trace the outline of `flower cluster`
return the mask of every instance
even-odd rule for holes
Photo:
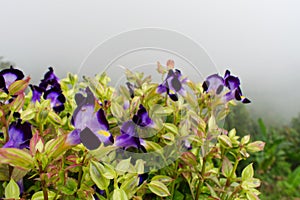
[[[242,92],[240,88],[240,81],[238,77],[232,76],[229,70],[226,70],[224,77],[224,78],[217,74],[214,74],[208,77],[205,81],[202,86],[204,90],[204,91],[219,95],[223,92],[223,91],[226,86],[229,90],[222,98],[225,103],[234,99],[243,103],[250,103],[250,100],[242,96]]]
[[[50,99],[51,103],[51,106],[55,112],[60,112],[64,110],[65,97],[62,93],[61,86],[60,88],[59,80],[56,75],[55,75],[52,67],[49,67],[49,71],[44,75],[44,79],[42,79],[40,84],[38,85],[40,86],[34,85],[30,85],[30,87],[32,91],[32,100],[33,102],[40,101],[42,95],[44,99]]]
[[[224,77],[215,74],[210,76],[202,83],[194,83],[183,76],[181,71],[174,68],[174,62],[169,60],[166,67],[159,64],[158,72],[162,74],[162,83],[153,83],[149,77],[144,78],[142,73],[127,72],[127,82],[125,87],[115,88],[108,86],[108,77],[104,74],[89,78],[79,83],[75,75],[68,74],[67,78],[59,80],[51,66],[38,85],[29,85],[29,77],[25,79],[22,70],[11,68],[0,71],[0,125],[2,131],[0,135],[0,181],[6,182],[0,186],[0,194],[9,199],[23,198],[42,199],[158,199],[166,197],[173,199],[208,199],[258,199],[260,181],[254,177],[252,163],[243,169],[240,178],[236,173],[237,167],[241,159],[247,159],[251,153],[263,150],[264,142],[250,142],[250,136],[245,136],[240,141],[234,130],[228,131],[217,125],[218,113],[214,111],[221,108],[213,107],[206,99],[216,99],[227,105],[233,100],[249,103],[251,102],[242,95],[239,78],[234,76],[227,70]],[[27,85],[32,90],[27,93]]]

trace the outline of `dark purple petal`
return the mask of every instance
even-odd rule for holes
[[[71,145],[71,146],[80,144],[81,143],[80,136],[80,132],[82,132],[78,129],[73,130],[71,133],[68,134],[66,141],[67,144]]]
[[[240,83],[240,81],[238,77],[230,76],[229,76],[225,79],[225,83],[226,87],[227,87],[231,90],[233,90],[239,87]]]
[[[235,88],[237,89],[232,90],[227,93],[226,94],[224,97],[224,101],[227,102],[234,99],[238,101],[242,101],[241,102],[246,104],[251,102],[250,100],[242,96],[242,95],[239,88]]]
[[[132,147],[142,150],[143,152],[147,152],[146,151],[145,147],[140,144],[145,142],[141,139],[137,137],[131,136],[127,134],[123,134],[121,135],[116,137],[115,145],[121,147],[122,147],[126,149]]]
[[[169,97],[174,101],[178,101],[178,97],[177,94],[169,94]]]
[[[97,112],[97,117],[100,124],[105,128],[102,129],[107,131],[109,128],[109,124],[105,116],[104,111],[102,108]]]
[[[51,103],[51,107],[57,112],[60,112],[64,110],[64,104],[66,100],[60,89],[56,88],[52,88],[48,90],[43,94],[44,99],[50,99]]]
[[[252,102],[250,100],[246,98],[242,98],[241,102],[245,104],[250,103]]]
[[[19,149],[25,148],[29,148],[29,142],[32,136],[31,126],[30,123],[27,122],[21,123],[21,120],[16,121],[18,122],[14,122],[10,124],[8,132],[9,136],[9,141],[2,147],[7,148],[21,148]]]
[[[180,70],[176,69],[175,70],[175,76],[178,78],[180,78],[182,75]]]
[[[44,89],[45,90],[49,89],[49,86],[59,87],[60,88],[59,84],[59,80],[55,74],[54,75],[54,71],[52,67],[49,67],[49,71],[44,75],[44,79],[42,80],[41,81],[40,85],[38,86]]]
[[[33,102],[40,101],[40,99],[42,95],[42,94],[44,91],[43,89],[37,86],[33,85],[29,85],[32,91],[32,97],[31,101]]]
[[[230,75],[230,71],[228,70],[225,71],[224,79],[228,78]]]
[[[134,123],[142,127],[145,127],[153,125],[153,121],[152,120],[149,116],[146,110],[142,104],[140,104],[139,109],[136,115],[134,115],[133,120]]]
[[[1,77],[0,75],[0,89],[1,89],[7,93],[8,93],[8,90],[6,88],[5,80],[2,75]]]
[[[157,87],[157,88],[156,92],[160,94],[163,94],[161,93],[167,92],[167,90],[166,86],[165,86],[161,84]]]
[[[147,180],[148,176],[148,173],[143,173],[145,174],[140,174],[138,175],[139,181],[138,186],[140,186],[143,182]]]

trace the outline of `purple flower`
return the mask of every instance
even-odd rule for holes
[[[10,124],[8,132],[9,138],[8,142],[2,147],[5,148],[18,148],[20,149],[25,148],[29,148],[29,146],[30,140],[32,136],[32,132],[30,123],[27,122],[21,123],[21,119],[18,119],[17,121]]]
[[[145,181],[148,179],[148,173],[143,173],[145,174],[140,174],[138,175],[139,181],[138,186],[139,186]]]
[[[31,101],[33,102],[40,101],[40,99],[44,91],[43,89],[37,86],[33,85],[29,85],[32,91],[32,97]]]
[[[186,96],[186,92],[184,88],[183,89],[183,84],[186,83],[187,79],[186,78],[182,79],[182,76],[180,70],[176,69],[174,72],[173,69],[170,69],[166,78],[163,82],[163,83],[159,85],[156,92],[161,94],[166,92],[173,101],[177,101],[178,99],[178,95],[176,94],[180,94],[182,96]]]
[[[145,108],[141,103],[139,106],[139,111],[138,109],[137,114],[134,115],[132,121],[137,125],[141,127],[150,127],[154,125],[154,123],[150,117],[149,116]]]
[[[5,69],[0,72],[0,89],[1,89],[7,93],[8,93],[8,89],[10,85],[14,82],[18,80],[20,80],[24,78],[24,76],[23,72],[17,69],[15,69],[11,66],[9,69]]]
[[[49,89],[49,87],[55,87],[59,86],[60,89],[59,81],[58,77],[54,74],[54,71],[52,67],[48,67],[49,71],[44,75],[44,79],[42,79],[40,85],[39,83],[39,87],[45,90]]]
[[[66,100],[64,95],[63,94],[59,83],[59,79],[55,75],[52,67],[49,67],[49,71],[44,75],[44,78],[39,85],[40,86],[30,85],[30,87],[32,91],[32,97],[31,101],[33,102],[40,101],[42,94],[44,99],[50,99],[51,103],[51,106],[55,112],[60,112],[64,110],[64,104]]]
[[[219,95],[223,92],[223,91],[226,86],[230,90],[223,97],[223,101],[227,102],[234,99],[242,102],[243,103],[250,103],[250,100],[242,96],[242,92],[240,88],[240,82],[239,78],[231,75],[229,70],[226,70],[224,77],[224,78],[218,75],[219,74],[214,74],[208,77],[207,78],[204,82],[202,86],[204,91]]]
[[[106,145],[113,143],[113,138],[109,130],[109,125],[107,120],[105,116],[104,110],[102,108],[95,112],[95,99],[92,93],[88,87],[86,90],[87,96],[86,98],[81,94],[76,94],[75,99],[77,104],[77,108],[75,110],[73,114],[72,121],[71,121],[75,129],[70,136],[74,138],[68,140],[74,142],[80,143],[79,140],[89,149],[97,149],[102,142]],[[80,140],[78,138],[79,135]]]
[[[231,91],[224,95],[226,96],[225,97],[226,101],[231,101],[229,100],[235,99],[242,102],[243,103],[248,103],[252,102],[248,99],[242,96],[242,92],[239,86],[240,86],[240,82],[239,78],[234,76],[230,75],[230,71],[228,70],[226,70],[224,78],[224,82],[226,87]]]
[[[60,112],[64,110],[64,104],[66,100],[64,95],[62,93],[61,89],[57,87],[52,87],[52,88],[45,91],[43,96],[45,100],[46,99],[50,99],[50,104],[54,111],[56,112]]]
[[[127,121],[122,125],[121,130],[121,135],[116,138],[116,140],[115,145],[126,149],[132,147],[136,148],[143,151],[144,152],[146,152],[145,145],[145,141],[141,138],[140,138],[138,133],[140,129],[150,128],[154,126],[154,122],[152,120],[149,116],[146,110],[142,104],[140,104],[139,109],[135,115],[133,116],[132,120]]]
[[[222,77],[217,74],[213,74],[213,75],[208,76],[206,80],[204,82],[202,86],[204,90],[204,91],[208,92],[212,92],[218,95],[219,94],[223,91],[224,87],[225,86],[223,77]]]

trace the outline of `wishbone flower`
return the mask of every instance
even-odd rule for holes
[[[227,102],[234,99],[243,103],[250,103],[251,101],[242,95],[242,92],[240,88],[240,82],[239,78],[231,75],[229,70],[226,70],[224,77],[224,78],[217,74],[215,74],[208,76],[202,85],[204,91],[218,95],[220,95],[223,91],[226,86],[230,90],[222,97],[225,103],[226,102]]]
[[[139,109],[135,115],[133,116],[132,120],[127,121],[122,125],[121,130],[121,135],[117,136],[115,144],[117,146],[122,147],[126,149],[130,147],[133,147],[143,151],[144,152],[146,152],[145,145],[145,140],[139,137],[139,132],[138,128],[150,128],[154,127],[154,123],[152,119],[149,117],[148,113],[145,108],[142,104],[140,104]]]
[[[163,82],[163,83],[159,85],[157,89],[157,93],[161,94],[166,92],[170,98],[174,101],[178,101],[178,94],[180,94],[182,96],[186,96],[186,92],[183,86],[187,81],[187,79],[182,77],[181,71],[177,69],[175,69],[175,72],[173,69],[169,69],[168,74],[166,78]]]
[[[75,128],[75,130],[68,135],[67,142],[74,145],[81,143],[91,150],[99,147],[101,143],[108,145],[113,143],[113,138],[109,130],[109,125],[104,112],[102,108],[95,112],[95,98],[89,88],[87,88],[86,91],[87,96],[85,97],[81,94],[76,94],[75,98],[77,105],[77,107],[74,112],[72,118],[72,123]]]
[[[58,113],[64,110],[64,104],[66,100],[65,97],[62,92],[61,87],[59,83],[59,79],[57,77],[54,73],[53,67],[49,67],[49,71],[44,75],[44,79],[42,79],[40,84],[39,85],[39,86],[34,85],[30,85],[30,87],[32,91],[32,97],[31,101],[33,102],[40,101],[42,94],[44,99],[50,99],[51,103],[50,104],[54,111]]]

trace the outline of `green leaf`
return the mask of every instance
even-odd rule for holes
[[[23,170],[16,167],[14,167],[11,174],[11,178],[15,180],[19,180],[23,178],[29,171],[30,170]]]
[[[103,166],[101,163],[93,161],[91,161],[93,164],[94,165],[97,167],[101,174],[102,175],[106,178],[109,179],[115,179],[113,178],[117,177],[117,175],[114,169],[111,165],[104,163],[103,162]]]
[[[253,178],[254,172],[253,167],[253,163],[249,164],[244,170],[243,168],[242,175],[242,179],[243,181]]]
[[[124,190],[120,189],[118,189],[118,188],[114,190],[113,193],[113,194],[111,199],[114,200],[128,200],[128,198]]]
[[[102,190],[106,190],[110,183],[110,180],[104,177],[101,173],[100,166],[99,168],[100,163],[95,162],[91,162],[90,165],[90,174],[91,178],[98,187],[98,188]]]
[[[136,161],[135,168],[136,169],[138,174],[143,174],[144,172],[144,167],[145,161],[141,160],[143,159],[139,159]]]
[[[178,132],[178,129],[174,124],[168,123],[164,123],[164,127],[171,132],[176,134],[177,136]]]
[[[113,101],[111,104],[111,112],[113,116],[119,119],[123,117],[124,115],[124,110],[122,106],[117,103],[118,102]]]
[[[249,143],[246,147],[249,152],[252,153],[258,152],[263,150],[265,145],[265,142],[259,141],[254,141],[256,142]]]
[[[229,159],[226,157],[224,157],[222,164],[222,173],[225,177],[229,177],[230,176],[233,169],[233,166]]]
[[[156,105],[155,104],[155,108],[153,108],[153,113],[157,116],[167,116],[174,112],[174,109],[169,107],[164,107]]]
[[[9,86],[8,90],[10,95],[17,95],[23,93],[28,86],[30,79],[30,77],[27,78],[22,80],[18,80],[14,82]]]
[[[23,107],[24,103],[24,98],[25,98],[24,94],[21,94],[17,96],[10,104],[10,110],[13,112],[18,112]]]
[[[77,181],[75,179],[69,178],[68,178],[65,184],[66,185],[59,186],[59,190],[64,194],[68,195],[72,195],[76,192],[77,188]]]
[[[112,146],[108,146],[106,147],[102,145],[100,145],[100,147],[94,150],[89,151],[89,155],[90,154],[98,160],[100,160],[105,156],[109,154],[111,152],[119,148],[120,147]]]
[[[242,184],[242,188],[246,189],[247,190],[254,188],[259,187],[261,183],[259,179],[255,178],[250,178],[248,179],[243,181]]]
[[[181,159],[186,163],[184,164],[188,165],[192,167],[193,166],[197,166],[198,162],[197,164],[197,159],[195,155],[191,152],[185,152],[181,155]]]
[[[177,190],[176,189],[174,196],[174,200],[184,200],[185,196],[185,195],[180,192]]]
[[[44,200],[44,198],[43,191],[39,191],[35,193],[34,193],[31,199],[32,200]],[[54,199],[56,195],[53,191],[48,191],[48,200],[54,200]]]
[[[50,111],[48,114],[48,118],[51,123],[55,125],[62,125],[62,121],[59,115],[57,115],[54,111]]]
[[[158,175],[154,176],[151,180],[153,181],[157,181],[161,182],[165,184],[168,184],[174,180],[171,178],[171,177],[163,175]]]
[[[127,173],[130,167],[131,161],[130,163],[131,159],[132,158],[127,158],[129,159],[122,160],[117,164],[116,169],[116,170],[120,176],[121,175],[124,174],[126,171]]]
[[[263,140],[266,140],[267,138],[268,132],[267,134],[267,129],[262,119],[260,118],[259,117],[258,122],[260,129],[261,132],[263,137]]]
[[[215,117],[213,115],[209,118],[208,123],[208,128],[209,132],[213,132],[218,128],[217,125]]]
[[[29,153],[25,150],[18,149],[14,148],[0,148],[0,164],[9,164],[9,165],[17,167],[24,170],[32,169],[34,167],[34,163],[33,159]]]
[[[246,195],[248,200],[259,200],[258,196],[252,192],[247,192]]]
[[[55,159],[60,156],[64,154],[71,146],[67,145],[66,144],[66,135],[61,135],[57,137],[57,138],[49,140],[45,145],[45,149],[46,155],[47,155],[49,159]]]
[[[170,193],[167,187],[167,186],[162,183],[158,181],[151,181],[148,185],[149,188],[152,192],[161,197],[165,197],[170,195]]]
[[[34,118],[36,114],[36,111],[32,109],[29,109],[22,111],[21,115],[21,119],[24,121],[28,121]]]
[[[9,166],[6,164],[0,164],[0,181],[8,181],[10,177],[9,174]]]
[[[175,139],[175,138],[174,134],[169,132],[170,133],[167,133],[161,136],[164,140],[165,138],[165,143],[169,145],[173,144],[173,143]]]
[[[5,198],[7,198],[18,199],[20,195],[20,191],[19,187],[16,182],[12,179],[11,179],[7,186],[5,188]]]
[[[129,199],[130,198],[136,193],[137,188],[138,189],[137,185],[138,187],[139,180],[137,176],[138,175],[135,175],[130,178],[126,178],[125,180],[122,184],[120,188],[121,189],[125,191]]]
[[[147,151],[152,150],[153,151],[160,152],[162,149],[162,147],[157,143],[150,141],[145,141],[146,145],[145,146],[147,150]]]
[[[236,136],[236,129],[234,128],[230,130],[228,134],[229,137],[232,138]]]
[[[218,138],[219,143],[220,142],[223,147],[227,148],[231,148],[232,146],[232,144],[230,138],[226,135],[219,135]]]

